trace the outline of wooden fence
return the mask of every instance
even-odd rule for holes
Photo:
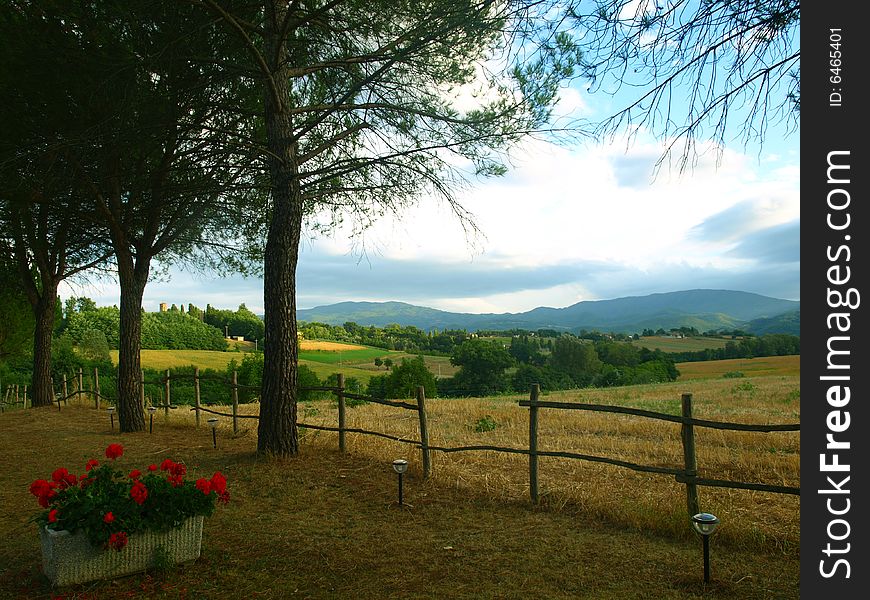
[[[301,387],[299,391],[321,391],[334,393],[338,404],[338,427],[333,427],[296,422],[299,427],[317,430],[337,432],[340,452],[346,452],[346,433],[353,433],[376,436],[420,447],[424,479],[432,476],[431,453],[435,451],[447,453],[473,451],[489,451],[528,455],[530,500],[537,505],[539,499],[539,457],[554,457],[575,459],[608,464],[636,471],[669,475],[686,486],[687,510],[690,516],[700,512],[697,487],[705,486],[752,490],[783,494],[800,495],[800,488],[752,482],[745,482],[699,477],[695,446],[694,427],[701,427],[734,431],[765,432],[796,432],[800,430],[800,424],[763,425],[722,422],[693,418],[692,394],[682,394],[680,416],[634,408],[584,403],[541,401],[539,384],[531,385],[529,400],[520,401],[519,406],[529,408],[529,448],[515,448],[485,445],[450,447],[431,446],[429,439],[424,388],[417,386],[415,403],[381,399],[348,392],[344,387],[344,375],[338,374],[338,386]],[[538,419],[541,409],[594,411],[634,416],[681,424],[680,438],[683,450],[683,466],[667,467],[644,465],[606,457],[561,451],[543,451],[539,449]],[[347,399],[364,401],[416,412],[419,420],[419,440],[346,426],[346,403]],[[232,419],[234,434],[239,432],[239,419],[258,419],[259,415],[238,414],[239,389],[252,389],[238,383],[237,372],[229,379],[211,376],[231,386],[231,413],[223,412],[201,406],[199,382],[202,378],[197,368],[193,375],[177,375],[172,378],[169,370],[159,382],[164,386],[164,397],[159,405],[168,414],[169,408],[178,408],[171,404],[171,380],[192,377],[194,381],[194,405],[190,410],[196,413],[196,427],[200,426],[202,412]],[[99,376],[95,369],[91,391],[84,388],[83,374],[81,368],[73,379],[73,391],[68,393],[66,376],[63,380],[63,393],[56,401],[60,410],[60,403],[72,397],[92,397],[96,409],[100,408]],[[144,406],[144,384],[142,400]]]

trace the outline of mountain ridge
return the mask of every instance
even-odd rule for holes
[[[398,301],[378,302],[345,302],[297,310],[297,320],[337,325],[351,321],[360,325],[381,327],[394,323],[405,326],[412,325],[424,330],[465,329],[472,331],[487,329],[552,329],[575,332],[582,329],[632,333],[639,333],[644,329],[694,327],[700,331],[715,329],[736,329],[755,322],[764,329],[777,329],[779,315],[799,311],[800,302],[774,298],[748,292],[725,290],[696,289],[602,300],[582,301],[563,308],[539,307],[521,313],[462,313],[445,311]],[[793,329],[794,318],[781,321]]]

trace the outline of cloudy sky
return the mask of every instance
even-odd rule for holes
[[[540,306],[565,307],[575,302],[698,288],[733,289],[799,301],[799,136],[770,135],[762,150],[735,145],[725,150],[718,165],[716,153],[705,154],[690,173],[664,170],[654,175],[654,166],[662,151],[661,143],[640,133],[632,144],[587,142],[568,148],[531,140],[513,154],[513,169],[504,177],[473,185],[462,194],[462,203],[474,216],[483,235],[469,239],[447,208],[426,197],[399,219],[384,220],[360,239],[349,239],[343,231],[330,238],[307,238],[302,245],[298,276],[298,308],[306,308],[343,301],[398,301],[461,312],[520,312]],[[236,277],[222,279],[172,270],[170,281],[152,281],[145,290],[144,309],[156,311],[160,302],[234,308],[243,303],[256,312],[262,313],[262,280]],[[595,119],[598,99],[569,88],[562,92],[561,112]],[[102,305],[118,304],[118,287],[109,283],[68,286],[61,295],[88,295]]]

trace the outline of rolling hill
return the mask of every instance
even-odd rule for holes
[[[582,329],[633,333],[646,329],[694,327],[700,331],[741,328],[752,322],[769,334],[781,326],[791,328],[786,333],[792,333],[795,317],[776,318],[799,310],[800,302],[778,299],[740,291],[699,289],[596,301],[585,301],[563,308],[540,307],[523,313],[483,314],[455,313],[398,302],[345,302],[296,311],[299,321],[325,323],[335,325],[350,321],[363,325],[385,326],[389,324],[412,325],[424,330],[463,329],[474,331],[484,329],[503,330],[517,328],[534,330],[545,328],[575,332]]]

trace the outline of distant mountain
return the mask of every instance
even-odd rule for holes
[[[772,317],[761,318],[750,321],[743,327],[744,330],[755,335],[762,335],[772,333],[782,333],[800,336],[800,311],[796,310]]]
[[[533,330],[544,328],[576,332],[582,329],[633,333],[646,329],[694,327],[700,331],[741,328],[754,321],[759,321],[758,327],[776,328],[778,316],[799,311],[800,303],[739,291],[699,289],[597,301],[585,301],[563,308],[540,307],[523,313],[483,314],[455,313],[398,302],[347,302],[296,311],[299,321],[326,323],[336,325],[351,321],[363,325],[385,326],[389,324],[412,325],[424,330],[438,329],[499,330],[518,328]],[[794,317],[782,320],[783,326],[793,327]]]

